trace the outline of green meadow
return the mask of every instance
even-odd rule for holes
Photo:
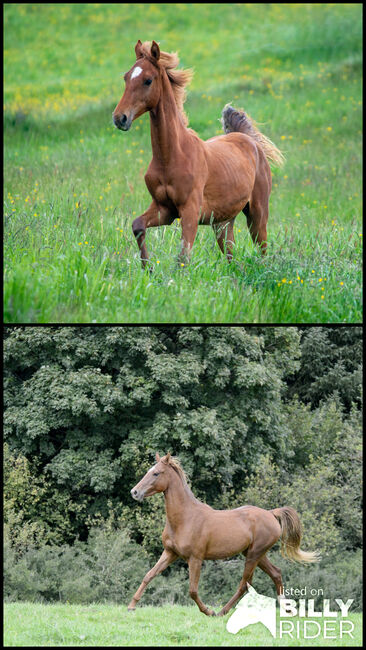
[[[351,635],[344,633],[340,639],[340,618],[332,619],[332,624],[324,633],[324,623],[319,627],[308,620],[307,639],[304,635],[303,628],[304,619],[297,618],[286,619],[286,628],[290,631],[289,620],[294,623],[293,633],[279,635],[280,624],[278,615],[276,638],[260,623],[248,627],[240,631],[235,635],[226,631],[226,624],[230,614],[222,618],[209,618],[200,613],[198,608],[186,606],[141,607],[132,613],[128,613],[126,606],[107,605],[92,605],[88,606],[61,604],[57,605],[45,605],[30,603],[5,603],[4,616],[4,646],[28,646],[67,646],[71,647],[118,646],[268,646],[292,647],[297,646],[335,646],[362,646],[362,613],[349,614],[346,619],[354,625]],[[296,622],[300,622],[300,637],[297,639]],[[350,623],[343,627],[350,631]],[[324,619],[312,619],[319,622]]]
[[[362,12],[361,4],[145,4],[4,4],[4,140],[4,322],[184,323],[251,322],[360,322],[362,318],[361,262],[362,258],[361,120]],[[227,101],[245,109],[286,156],[286,165],[274,170],[268,229],[269,247],[264,260],[251,242],[243,213],[236,220],[234,261],[229,265],[220,252],[212,228],[200,226],[190,264],[182,269],[176,266],[181,234],[180,224],[149,230],[146,239],[154,272],[142,271],[137,246],[131,230],[132,220],[146,209],[151,200],[143,179],[151,157],[149,117],[143,114],[125,134],[112,126],[112,112],[124,91],[123,74],[135,63],[134,47],[138,39],[159,41],[162,51],[179,51],[182,66],[196,70],[185,104],[190,124],[204,140],[222,132],[219,117]]]

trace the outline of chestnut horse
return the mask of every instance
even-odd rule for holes
[[[234,221],[240,210],[244,212],[253,241],[258,243],[263,254],[266,252],[269,197],[272,183],[268,159],[280,166],[284,157],[274,144],[259,131],[247,114],[225,105],[222,122],[226,134],[202,141],[192,129],[187,128],[187,118],[184,112],[185,89],[192,77],[192,71],[176,69],[179,62],[177,54],[162,52],[155,41],[142,43],[139,39],[135,47],[136,62],[124,76],[126,86],[124,94],[113,112],[113,120],[116,127],[127,132],[134,120],[149,110],[152,148],[152,159],[145,175],[145,182],[153,200],[147,210],[133,221],[132,228],[139,247],[143,267],[147,264],[148,254],[145,242],[146,228],[171,224],[176,218],[180,218],[182,233],[182,246],[179,258],[183,265],[189,258],[199,224],[212,225],[221,251],[231,260],[234,241]]]
[[[140,503],[144,498],[160,492],[164,492],[166,513],[166,523],[162,536],[164,551],[156,564],[145,576],[128,607],[129,611],[134,610],[148,583],[179,557],[187,561],[189,568],[189,594],[204,614],[211,616],[217,615],[203,604],[198,595],[198,585],[202,562],[206,559],[223,559],[242,553],[246,558],[243,576],[236,592],[221,610],[218,615],[225,615],[243,594],[251,583],[254,571],[257,566],[271,577],[276,587],[278,597],[284,597],[281,571],[271,563],[266,556],[267,551],[281,538],[282,554],[295,561],[302,562],[314,562],[320,560],[317,552],[305,552],[300,549],[301,529],[299,517],[293,508],[285,507],[268,510],[248,505],[231,510],[216,510],[196,499],[188,486],[184,472],[178,461],[169,454],[162,458],[156,453],[156,463],[131,491],[132,497]]]

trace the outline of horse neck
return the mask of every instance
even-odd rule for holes
[[[174,469],[170,468],[170,478],[168,488],[164,491],[166,514],[169,522],[173,529],[179,527],[190,514],[195,505],[196,500],[187,484],[184,484],[180,477],[177,474]]]
[[[159,101],[156,107],[150,111],[150,121],[151,137],[153,157],[166,166],[180,151],[182,139],[187,138],[187,130],[184,125],[182,117],[177,107],[171,85],[166,72],[162,70],[162,87]]]

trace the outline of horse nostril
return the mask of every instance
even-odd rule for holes
[[[113,114],[113,121],[116,127],[121,128],[119,127],[124,127],[127,121],[127,117],[124,113],[120,116]]]
[[[123,130],[127,130],[128,128],[128,116],[125,114],[117,115],[113,114],[113,119],[114,125],[118,128]]]

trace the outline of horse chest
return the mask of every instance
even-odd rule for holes
[[[186,537],[176,536],[171,530],[168,532],[164,530],[163,537],[163,543],[165,548],[174,552],[182,558],[188,558],[191,553],[191,549],[190,540],[185,538]]]
[[[167,191],[167,186],[162,184],[157,184],[154,188],[153,195],[157,202],[162,204],[166,204],[170,198]]]
[[[145,182],[150,193],[157,202],[164,205],[169,205],[173,203],[176,206],[183,204],[186,201],[189,194],[190,184],[186,182],[185,176],[183,175],[179,178],[174,178],[164,179],[154,175],[147,174],[145,177]]]

